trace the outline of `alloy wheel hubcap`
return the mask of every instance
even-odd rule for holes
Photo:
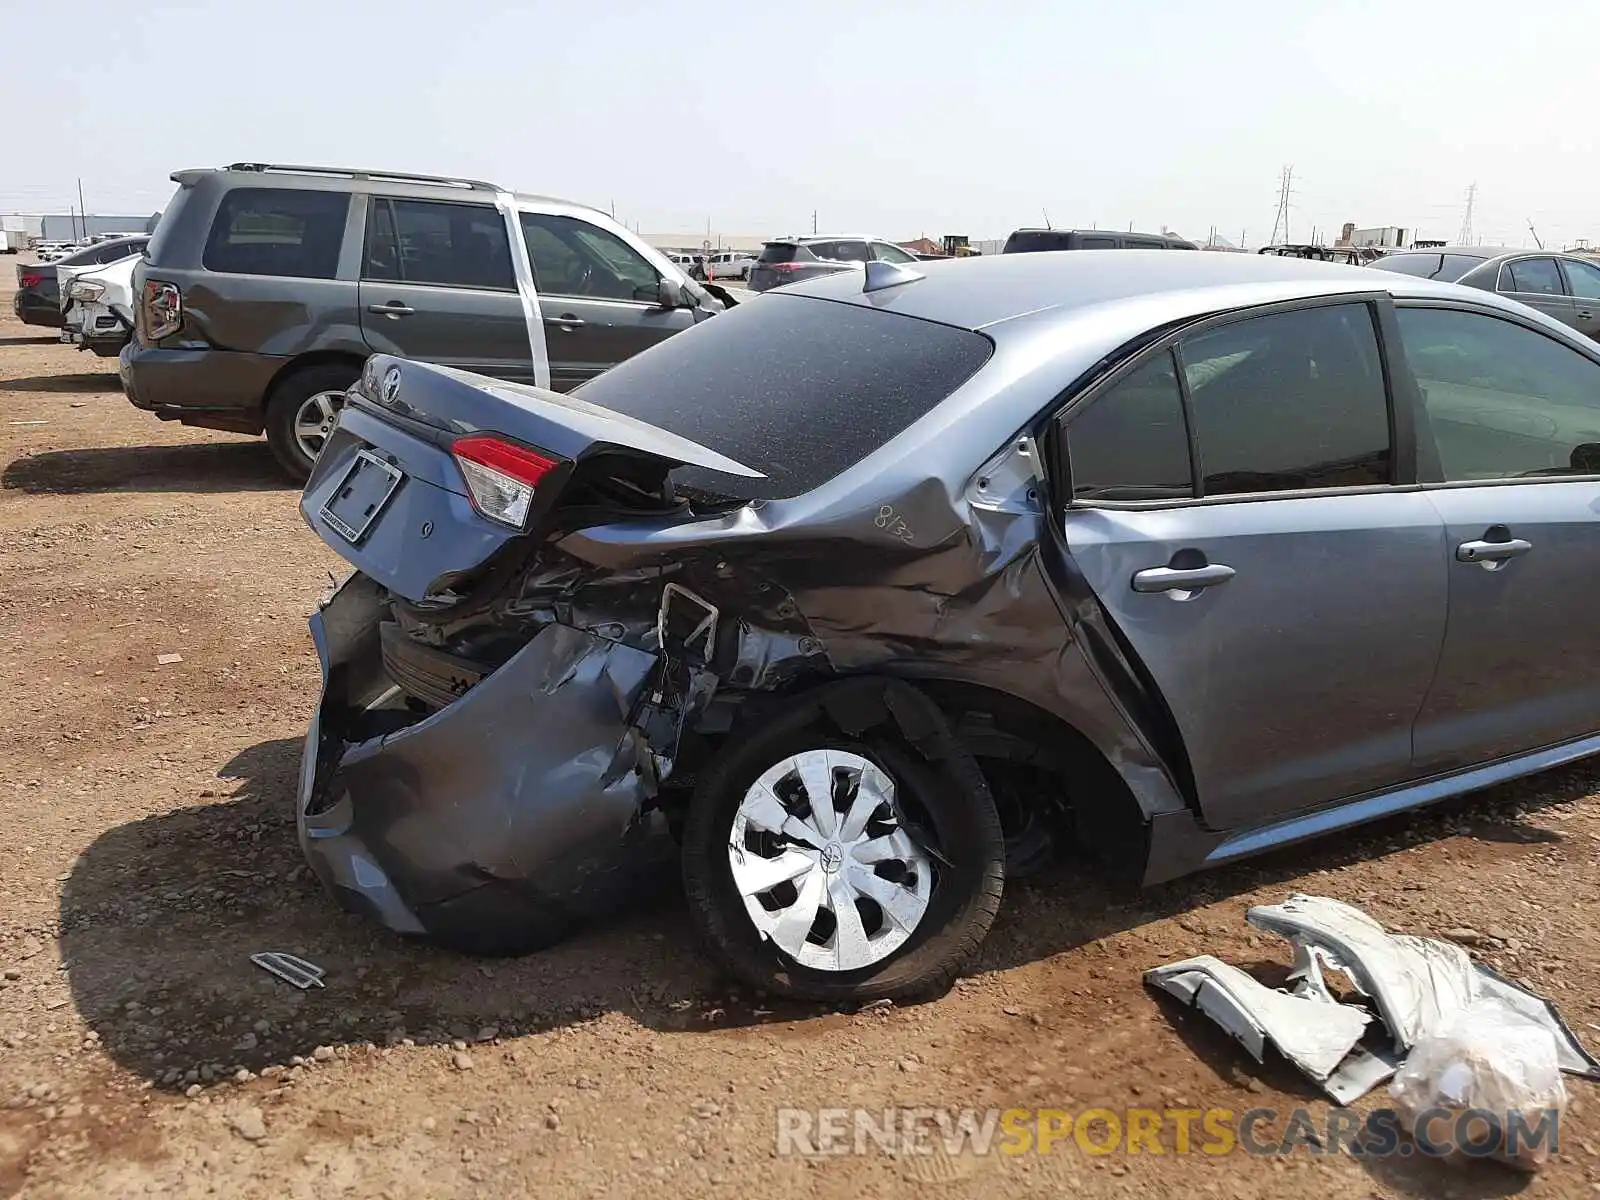
[[[934,882],[931,858],[901,826],[893,780],[868,759],[842,750],[810,750],[784,758],[749,787],[735,814],[728,844],[732,876],[748,915],[760,933],[800,965],[820,971],[850,971],[877,964],[904,945],[926,913]]]
[[[345,394],[341,391],[323,391],[308,397],[297,410],[293,430],[297,444],[308,459],[315,461],[331,433],[338,412],[344,406]]]

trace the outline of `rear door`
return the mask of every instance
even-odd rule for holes
[[[361,328],[371,349],[512,380],[532,382],[533,368],[527,324],[515,280],[505,220],[492,205],[376,197],[369,200],[360,290]]]
[[[520,217],[542,311],[553,389],[566,391],[695,323],[692,307],[666,308],[659,302],[661,275],[641,254],[607,229],[572,216],[523,211]]]
[[[1600,362],[1532,324],[1465,309],[1407,306],[1397,312],[1405,361],[1422,389],[1424,417],[1418,428],[1419,445],[1436,448],[1438,482],[1426,493],[1446,522],[1449,613],[1446,640],[1416,734],[1418,765],[1430,772],[1450,770],[1600,732],[1600,623],[1595,616],[1595,584],[1600,578]]]
[[[1423,492],[1404,486],[1414,475],[1407,424],[1396,438],[1375,329],[1385,302],[1341,301],[1226,319],[1146,358],[1071,407],[1061,420],[1072,491],[1064,531],[1071,558],[1165,701],[1184,744],[1199,804],[1210,828],[1237,829],[1397,784],[1411,776],[1411,728],[1432,677],[1444,631],[1447,583],[1441,520]]]
[[[1575,323],[1575,307],[1567,292],[1555,258],[1540,256],[1514,259],[1501,264],[1496,290],[1570,325]]]
[[[1573,326],[1587,336],[1600,340],[1600,264],[1569,258],[1560,260],[1574,307]]]

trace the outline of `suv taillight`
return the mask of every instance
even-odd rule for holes
[[[42,282],[44,277],[39,274],[21,274],[19,281],[22,288],[31,288],[39,286]]]
[[[557,462],[524,447],[491,435],[470,435],[456,440],[451,448],[468,488],[474,507],[485,517],[519,529],[524,527],[533,502],[535,487],[542,478],[557,466]]]
[[[179,331],[182,326],[182,302],[181,291],[175,284],[149,279],[144,285],[141,300],[145,341],[156,342]]]

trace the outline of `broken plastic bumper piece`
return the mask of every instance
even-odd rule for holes
[[[1393,1075],[1414,1045],[1444,1028],[1462,1011],[1486,1000],[1495,1000],[1552,1034],[1562,1071],[1600,1081],[1600,1063],[1580,1044],[1549,1001],[1502,977],[1452,943],[1389,932],[1363,911],[1333,899],[1296,894],[1281,904],[1251,908],[1245,916],[1250,925],[1284,937],[1295,951],[1290,990],[1269,989],[1244,972],[1206,955],[1146,971],[1145,983],[1199,1009],[1241,1042],[1259,1062],[1269,1043],[1341,1104],[1348,1104]],[[1371,1007],[1339,1001],[1327,987],[1327,971],[1342,973]],[[1388,1042],[1370,1037],[1373,1014]]]

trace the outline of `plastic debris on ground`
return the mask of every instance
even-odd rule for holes
[[[1199,956],[1146,971],[1145,983],[1199,1009],[1237,1039],[1260,1062],[1269,1044],[1318,1084],[1337,1103],[1347,1105],[1392,1077],[1407,1097],[1449,1095],[1490,1097],[1501,1112],[1541,1110],[1566,1103],[1564,1089],[1553,1093],[1542,1067],[1545,1044],[1556,1072],[1600,1081],[1600,1062],[1590,1055],[1548,1001],[1473,960],[1455,943],[1390,932],[1360,909],[1330,898],[1293,894],[1282,904],[1252,907],[1245,916],[1250,924],[1288,940],[1295,958],[1286,989],[1274,989],[1211,956]],[[1343,974],[1357,993],[1357,1002],[1340,1001],[1327,986],[1327,973]]]

